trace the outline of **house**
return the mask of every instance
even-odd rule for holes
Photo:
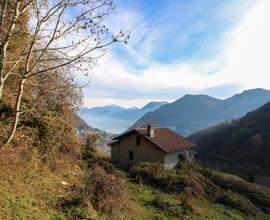
[[[192,150],[196,145],[191,142],[185,138],[181,136],[167,128],[155,128],[151,126],[146,127],[148,128],[137,128],[122,134],[114,139],[109,145],[111,146],[111,157],[113,162],[118,163],[123,165],[127,164],[143,162],[158,163],[164,164],[165,168],[174,168],[178,164],[179,160],[187,161],[193,158],[194,151]]]

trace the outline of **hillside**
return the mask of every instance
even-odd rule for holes
[[[206,42],[215,45],[205,34],[209,33],[216,38],[230,32],[229,26],[237,26],[220,13],[225,9],[228,16],[236,13],[227,13],[234,4],[208,8],[213,2],[193,6],[184,1],[172,2],[168,5],[163,1],[139,1],[85,0],[2,0],[0,6],[0,220],[182,220],[186,219],[197,220],[270,220],[270,188],[256,183],[255,176],[266,174],[270,167],[270,102],[241,119],[226,123],[191,136],[199,144],[198,153],[208,150],[210,154],[241,162],[249,181],[231,174],[235,167],[226,166],[226,173],[211,166],[217,161],[205,159],[204,154],[197,154],[200,160],[188,160],[196,153],[193,144],[169,131],[149,128],[146,134],[138,130],[138,134],[127,137],[126,141],[116,140],[112,145],[111,158],[106,144],[114,135],[124,130],[145,114],[151,122],[160,119],[159,125],[170,127],[185,134],[225,119],[236,118],[270,99],[270,91],[261,89],[249,90],[225,100],[220,100],[204,95],[187,95],[171,104],[164,102],[151,102],[141,108],[125,108],[113,105],[88,109],[82,107],[83,103],[106,103],[110,100],[139,103],[154,97],[160,98],[186,88],[204,88],[210,76],[198,77],[193,74],[180,84],[178,74],[163,74],[176,68],[182,70],[175,61],[184,61],[180,66],[190,60],[184,70],[188,72],[216,71],[216,62],[205,65],[209,57],[199,62],[192,53],[201,54],[195,44],[203,45],[203,56],[208,54]],[[232,79],[230,85],[211,84],[213,91],[228,89],[241,83]],[[182,49],[173,51],[168,39],[174,39]],[[191,56],[187,59],[172,58],[172,54],[187,55],[186,50]],[[153,57],[151,53],[171,59],[167,63]],[[175,36],[168,35],[171,30],[178,30],[183,39],[179,39],[177,31],[173,31]],[[165,48],[165,53],[157,50],[151,45]],[[128,26],[135,21],[137,29]],[[167,164],[175,169],[165,169]],[[204,39],[197,41],[203,33]],[[243,87],[249,85],[245,79]],[[204,22],[203,17],[212,19]],[[217,15],[223,21],[217,22]],[[114,160],[115,154],[121,160]],[[164,42],[161,34],[166,34]],[[186,39],[191,41],[192,49]],[[175,20],[179,28],[173,25]],[[210,48],[214,53],[216,48]]]
[[[87,108],[82,108],[79,113],[80,117],[84,119],[87,123],[99,129],[112,133],[120,133],[127,129],[128,127],[145,114],[149,112],[154,111],[168,102],[156,102],[154,101],[147,104],[141,108],[134,107],[128,108],[124,108],[120,106],[114,105],[110,105],[101,107]]]
[[[184,135],[189,135],[204,128],[206,128],[222,122],[226,120],[236,119],[243,116],[248,112],[256,109],[270,100],[270,91],[262,89],[255,89],[251,90],[247,90],[240,94],[235,95],[227,99],[223,100],[218,99],[205,95],[186,95],[172,103],[167,104],[152,112],[147,113],[131,126],[131,128],[144,126],[149,123],[161,127],[168,127]]]
[[[132,181],[128,186],[131,191],[131,196],[134,202],[135,210],[130,211],[130,219],[223,219],[269,219],[270,209],[270,193],[269,189],[253,184],[247,182],[235,176],[203,168],[196,165],[182,165],[179,171],[167,170],[163,170],[159,165],[143,164],[133,166],[129,169],[128,174]]]
[[[249,113],[245,116],[239,119],[229,123],[224,123],[214,127],[203,130],[189,137],[198,144],[201,150],[214,154],[239,161],[239,162],[262,167],[266,169],[270,169],[270,106],[270,102],[255,110]],[[248,166],[240,165],[236,163],[219,160],[217,164],[224,164],[231,169],[235,167],[243,173],[247,174],[251,172],[262,175],[270,175],[269,171],[253,168]]]

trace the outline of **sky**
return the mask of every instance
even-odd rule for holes
[[[247,89],[258,88],[270,89],[270,0],[264,0],[168,0],[115,0],[116,10],[106,21],[111,29],[115,31],[121,30],[128,31],[132,30],[130,39],[127,45],[117,44],[109,48],[105,56],[100,59],[98,64],[91,72],[92,77],[91,84],[84,88],[84,105],[88,107],[109,105],[113,104],[127,107],[136,106],[140,107],[151,101],[173,101],[187,94],[204,94],[223,99]]]

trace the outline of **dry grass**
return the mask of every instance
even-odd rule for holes
[[[19,152],[12,149],[1,153],[0,162],[0,219],[12,219],[16,220],[31,219],[52,219],[62,215],[58,208],[57,203],[58,199],[67,194],[68,190],[67,186],[61,183],[66,181],[67,185],[74,184],[79,179],[73,174],[76,170],[70,170],[71,166],[67,167],[66,172],[53,172],[45,167],[41,167],[37,158],[35,152]]]

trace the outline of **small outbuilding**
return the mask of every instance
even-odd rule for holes
[[[175,168],[179,162],[179,160],[186,162],[193,159],[195,144],[178,134],[167,128],[155,128],[151,126],[146,127],[148,128],[137,128],[124,133],[119,136],[114,138],[112,142],[109,144],[111,147],[111,158],[113,162],[123,165],[127,164],[143,162],[158,163],[164,164],[165,168]]]

